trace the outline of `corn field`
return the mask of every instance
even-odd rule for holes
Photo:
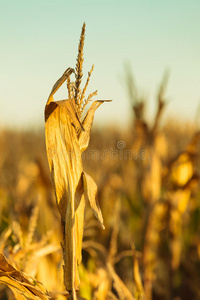
[[[104,300],[120,299],[155,300],[177,300],[200,299],[200,234],[200,132],[198,126],[181,122],[177,120],[163,121],[167,100],[166,96],[167,92],[168,74],[164,75],[155,100],[156,110],[153,122],[148,120],[147,101],[140,94],[133,79],[131,72],[127,69],[124,77],[132,111],[132,123],[129,128],[121,130],[110,128],[102,129],[92,128],[95,110],[102,104],[106,106],[107,99],[93,101],[93,97],[97,95],[97,91],[85,95],[94,66],[90,69],[85,86],[82,81],[83,49],[85,38],[85,23],[82,30],[78,48],[78,54],[75,68],[68,68],[56,82],[51,91],[45,107],[45,128],[38,131],[25,130],[22,132],[0,128],[0,296],[2,300],[48,299],[57,300],[71,299]],[[53,96],[62,84],[66,85],[66,100],[54,101]]]

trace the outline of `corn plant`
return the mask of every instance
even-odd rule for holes
[[[80,88],[83,74],[83,50],[85,35],[85,22],[82,29],[78,50],[78,56],[75,70],[69,67],[55,84],[52,89],[45,108],[45,127],[47,156],[51,174],[54,185],[57,203],[61,217],[63,236],[63,240],[62,244],[64,264],[64,283],[67,291],[69,292],[71,299],[77,299],[76,293],[79,287],[78,267],[81,262],[81,256],[83,232],[85,200],[88,200],[93,211],[100,223],[102,228],[104,228],[102,215],[97,198],[97,186],[91,177],[83,171],[82,159],[81,154],[88,146],[95,110],[105,101],[94,101],[83,118],[83,114],[86,106],[98,92],[91,93],[86,99],[85,94],[93,69],[88,73],[88,77],[85,85],[83,89]],[[68,96],[68,100],[54,101],[53,97],[56,92],[65,81],[67,81]],[[75,75],[75,82],[71,81],[70,76],[73,72]]]

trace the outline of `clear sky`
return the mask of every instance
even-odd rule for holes
[[[165,115],[181,117],[190,120],[194,120],[200,97],[200,0],[130,0],[97,1],[63,0],[50,1],[40,0],[0,0],[0,126],[11,125],[25,127],[29,125],[38,126],[44,122],[43,117],[44,107],[52,86],[67,67],[75,67],[78,43],[83,22],[86,22],[86,30],[84,70],[86,75],[93,63],[95,66],[88,92],[98,90],[98,99],[113,99],[113,103],[106,103],[99,108],[96,114],[96,122],[103,124],[110,122],[124,125],[130,118],[131,112],[124,81],[124,63],[130,64],[137,84],[149,98],[149,118],[154,112],[155,104],[153,100],[165,69],[170,69],[170,77],[167,94],[170,101]],[[64,87],[56,96],[56,100],[67,98]]]

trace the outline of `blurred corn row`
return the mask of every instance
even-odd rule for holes
[[[197,128],[191,125],[178,123],[176,120],[163,123],[162,118],[167,102],[166,95],[167,74],[163,79],[159,89],[156,101],[156,113],[153,122],[148,121],[146,100],[140,95],[130,72],[127,69],[127,83],[133,115],[133,125],[125,131],[110,128],[103,132],[97,129],[93,131],[90,145],[83,158],[84,168],[96,180],[99,190],[99,199],[104,219],[106,231],[100,230],[98,222],[86,205],[82,263],[80,267],[80,299],[138,299],[156,300],[200,299],[200,270],[199,266],[200,252],[200,192],[199,188],[200,152],[200,134]],[[40,293],[34,296],[61,300],[69,297],[63,285],[62,263],[60,217],[58,213],[46,158],[43,132],[17,132],[0,129],[0,254],[6,265],[6,258],[16,271],[30,276],[44,285],[48,293],[42,287]],[[8,287],[10,280],[21,280],[10,276],[5,268],[0,271],[0,299],[16,299],[16,293]],[[1,276],[7,276],[6,283]]]

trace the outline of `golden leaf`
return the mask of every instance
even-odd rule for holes
[[[105,229],[104,225],[103,224],[103,219],[101,211],[99,205],[97,197],[97,186],[93,179],[87,174],[84,171],[83,175],[84,179],[84,186],[85,196],[87,200],[88,198],[91,207],[94,213],[94,214],[100,223],[102,228]]]
[[[90,138],[90,134],[93,121],[94,117],[95,110],[105,101],[101,101],[99,100],[94,102],[93,102],[88,111],[83,121],[83,125],[84,131],[81,131],[78,137],[79,139],[79,143],[81,151],[83,152],[88,146]]]
[[[41,299],[43,300],[47,300],[50,298],[47,294],[47,292],[41,284],[35,280],[34,280],[29,276],[19,271],[9,263],[3,253],[0,253],[0,283],[7,285],[13,292],[17,300],[24,300],[28,299],[37,300]]]

